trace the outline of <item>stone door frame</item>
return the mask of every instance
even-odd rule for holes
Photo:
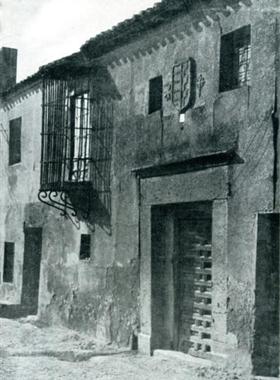
[[[141,201],[140,210],[140,331],[138,337],[138,347],[140,352],[148,355],[152,354],[152,314],[151,301],[152,303],[151,280],[151,215],[153,206],[194,202],[208,201],[212,201],[212,255],[213,261],[212,274],[213,278],[212,309],[213,326],[212,335],[212,342],[213,355],[225,356],[225,348],[227,329],[227,245],[228,223],[228,207],[227,203],[228,191],[228,166],[209,169],[170,176],[141,179],[140,190]]]

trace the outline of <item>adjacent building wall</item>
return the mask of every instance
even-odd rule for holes
[[[131,341],[133,330],[137,331],[138,260],[131,259],[128,270],[121,262],[114,262],[114,234],[116,222],[112,221],[114,228],[104,228],[102,224],[88,226],[81,220],[79,229],[69,220],[65,219],[58,210],[39,202],[38,195],[40,184],[41,137],[42,115],[42,98],[41,83],[32,83],[10,94],[2,100],[0,110],[1,133],[0,210],[0,316],[12,318],[25,315],[27,311],[23,308],[22,299],[23,271],[24,251],[24,232],[26,228],[42,228],[42,256],[41,261],[38,316],[45,323],[64,324],[76,329],[83,329],[103,340],[118,342],[123,345],[128,345]],[[21,152],[21,162],[9,166],[9,120],[22,117]],[[3,283],[4,241],[15,242],[14,283]],[[91,258],[87,260],[79,260],[81,234],[91,234]],[[115,218],[113,209],[112,220]],[[124,315],[127,321],[123,323]]]
[[[40,85],[34,82],[30,87],[10,97],[8,102],[2,101],[0,112],[0,142],[1,146],[0,151],[1,156],[0,163],[0,181],[1,185],[0,198],[0,294],[1,304],[19,304],[21,296],[23,255],[24,235],[23,235],[26,205],[31,204],[37,201],[37,190],[39,186],[40,160],[40,136],[41,114],[41,96]],[[9,161],[9,121],[16,118],[22,118],[21,135],[21,162],[10,166]],[[4,241],[15,242],[14,280],[14,284],[3,283],[3,265]]]
[[[149,348],[150,318],[149,296],[150,290],[150,267],[149,212],[138,207],[144,203],[149,205],[186,202],[196,198],[223,203],[215,211],[217,227],[215,244],[224,272],[222,289],[217,289],[214,308],[221,317],[216,336],[218,351],[222,351],[225,343],[232,351],[240,350],[248,355],[252,350],[254,331],[254,299],[256,264],[257,213],[276,211],[277,197],[274,186],[275,150],[273,143],[274,130],[271,117],[275,104],[276,54],[277,46],[275,8],[267,6],[267,1],[257,0],[249,7],[242,5],[238,11],[231,10],[227,17],[220,15],[218,20],[192,30],[190,34],[185,33],[186,25],[195,13],[166,24],[158,30],[150,31],[136,42],[103,57],[100,61],[107,66],[122,98],[115,102],[114,133],[114,151],[112,173],[112,203],[111,230],[105,230],[97,223],[91,229],[82,223],[80,231],[62,218],[56,210],[43,206],[36,199],[39,186],[41,103],[40,89],[26,91],[23,96],[16,95],[2,106],[1,123],[7,131],[9,118],[23,117],[23,162],[13,167],[7,167],[7,144],[5,134],[1,133],[1,150],[4,158],[1,162],[1,183],[7,191],[1,191],[1,226],[0,230],[1,250],[6,239],[13,239],[17,242],[15,270],[17,274],[14,285],[0,284],[0,303],[20,303],[23,238],[23,223],[30,227],[43,227],[43,237],[39,307],[40,318],[48,322],[66,324],[74,328],[86,329],[100,338],[128,345],[133,334],[141,333],[140,344]],[[251,23],[252,59],[252,85],[219,94],[219,63],[221,35]],[[222,169],[227,174],[221,183],[213,170],[175,176],[181,187],[164,186],[174,182],[174,175],[161,182],[153,179],[145,181],[145,193],[131,169],[161,162],[175,161],[215,152],[225,151],[234,148],[243,160],[243,164],[231,165]],[[196,61],[197,77],[205,80],[200,95],[198,88],[195,106],[185,114],[185,123],[179,123],[179,116],[171,101],[170,90],[173,65],[191,57]],[[158,111],[148,115],[149,79],[162,74],[164,89],[163,112]],[[80,233],[90,233],[92,237],[91,260],[79,261]],[[115,65],[113,55],[121,59],[124,51],[134,59],[124,59]],[[227,224],[227,235],[221,232],[221,221]],[[136,45],[145,47],[139,54],[134,54]],[[154,45],[162,35],[164,39],[163,43]]]

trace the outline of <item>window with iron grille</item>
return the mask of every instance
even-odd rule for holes
[[[81,235],[80,248],[80,260],[85,260],[90,258],[91,237],[91,235],[87,234],[83,234]]]
[[[250,85],[251,77],[251,36],[250,25],[247,25],[230,33],[226,34],[221,37],[220,64],[220,92],[231,90],[246,85]]]
[[[163,87],[162,76],[159,76],[154,78],[149,81],[149,114],[161,109],[162,107],[162,97]]]
[[[111,174],[113,117],[114,101],[109,97],[97,97],[91,78],[78,78],[66,80],[52,79],[45,79],[43,83],[43,112],[42,135],[41,172],[39,198],[42,202],[58,208],[64,216],[66,209],[83,209],[83,215],[88,214],[92,197],[88,189],[92,189],[95,193],[94,198],[106,211],[110,216],[111,210]],[[87,198],[85,202],[81,199]]]
[[[11,283],[13,282],[14,272],[14,259],[15,243],[11,242],[5,242],[4,247],[4,258],[3,277],[3,282],[7,283]]]
[[[90,142],[91,134],[89,104],[89,94],[88,92],[71,97],[71,137],[70,160],[70,180],[75,182],[88,181],[90,180]]]
[[[9,165],[12,165],[20,162],[21,160],[21,118],[17,118],[9,121]]]

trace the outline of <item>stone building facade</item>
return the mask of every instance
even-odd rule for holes
[[[49,323],[62,323],[76,329],[83,329],[97,337],[123,345],[137,345],[139,351],[150,354],[154,349],[172,349],[218,360],[235,359],[259,375],[276,375],[279,370],[279,153],[279,25],[277,0],[232,1],[189,2],[164,0],[153,8],[86,42],[78,53],[42,67],[34,76],[4,92],[1,101],[1,155],[0,232],[1,254],[0,315],[7,316],[37,313],[40,319]],[[21,143],[20,159],[13,151],[17,151],[19,138]]]

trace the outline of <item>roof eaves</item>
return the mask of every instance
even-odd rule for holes
[[[82,59],[82,54],[79,52],[51,62],[47,64],[40,67],[38,71],[24,79],[0,94],[1,97],[6,97],[27,86],[32,85],[37,81],[43,80],[51,72],[55,71],[57,68],[64,69],[69,66],[71,67],[78,66],[78,62]],[[82,65],[80,64],[79,68]]]
[[[29,76],[23,80],[17,83],[13,86],[1,93],[0,92],[0,97],[6,98],[6,97],[15,93],[20,90],[29,86],[31,86],[42,79],[42,77],[39,71],[34,74]]]
[[[101,33],[85,42],[85,44],[81,46],[81,52],[92,59],[97,58],[122,45],[132,40],[148,30],[156,28],[172,18],[177,16],[183,12],[188,12],[191,2],[190,0],[164,0],[145,10],[129,19],[121,22],[112,28],[106,31]]]
[[[81,47],[81,52],[88,58],[93,60],[102,56],[128,43],[137,38],[141,37],[143,33],[156,28],[169,21],[184,14],[188,14],[197,4],[197,0],[162,0],[161,2],[156,3],[153,7],[149,8],[118,24],[110,29],[99,34],[85,42]],[[219,19],[217,13],[222,13],[229,16],[230,12],[226,7],[231,7],[235,10],[240,8],[240,3],[250,6],[253,0],[200,0],[199,4],[203,8],[197,13],[201,15],[201,21],[207,19],[204,13],[205,8],[210,6],[209,15],[214,21]]]

